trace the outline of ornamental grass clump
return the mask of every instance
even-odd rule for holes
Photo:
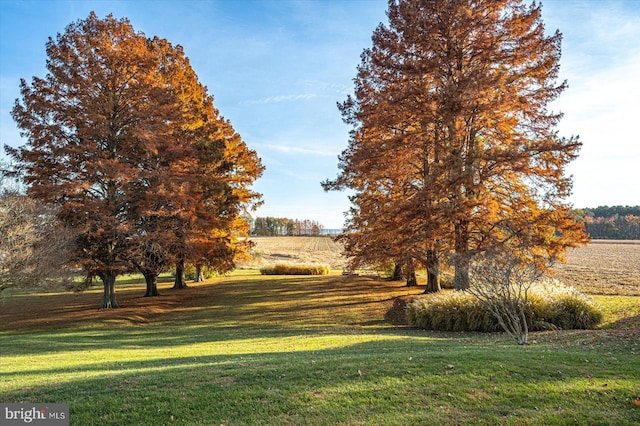
[[[591,329],[598,325],[603,319],[603,312],[588,299],[585,295],[573,288],[565,285],[561,282],[555,279],[546,278],[533,284],[530,297],[531,322],[536,330],[548,328],[571,329]]]
[[[260,273],[263,275],[329,275],[329,267],[325,265],[308,265],[286,264],[277,264],[273,266],[266,266],[260,269]]]
[[[593,329],[603,320],[603,313],[584,294],[553,279],[545,278],[529,285],[526,303],[522,306],[527,325],[527,330],[534,331],[566,329]],[[439,293],[427,295],[417,298],[407,305],[406,312],[407,321],[410,326],[423,329],[443,331],[461,331],[494,332],[502,330],[502,326],[490,307],[468,292],[460,291],[443,291]]]
[[[499,330],[499,326],[489,311],[482,306],[476,299],[466,292],[454,291],[445,291],[421,297],[408,304],[407,309],[407,319],[410,326],[429,330],[450,331],[474,331],[487,332]]]

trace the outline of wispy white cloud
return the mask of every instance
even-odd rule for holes
[[[333,94],[337,94],[343,96],[352,93],[353,89],[351,85],[341,83],[331,82],[319,80],[305,80],[301,83],[308,87],[312,87],[318,91],[327,92]]]
[[[287,154],[300,155],[310,155],[328,157],[334,157],[338,154],[330,150],[311,149],[288,145],[274,144],[259,144],[257,149],[263,148],[269,150]]]
[[[312,91],[298,94],[278,95],[246,100],[239,103],[242,105],[253,105],[268,104],[300,101],[316,99],[326,99],[342,98],[351,93],[353,89],[351,85],[320,80],[304,80],[295,84],[303,89],[311,90]]]
[[[317,98],[322,96],[311,93],[307,93],[303,94],[281,95],[275,96],[271,96],[263,98],[244,101],[240,104],[249,105],[266,104],[306,100]]]

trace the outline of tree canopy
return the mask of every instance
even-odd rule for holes
[[[148,38],[135,30],[127,19],[116,19],[111,15],[101,20],[92,12],[87,19],[70,24],[63,33],[46,43],[48,74],[44,78],[34,77],[31,83],[21,81],[21,99],[16,101],[12,114],[27,141],[26,145],[18,149],[4,147],[17,165],[16,171],[26,184],[29,196],[58,207],[58,219],[78,232],[78,261],[88,275],[101,277],[104,287],[103,308],[116,307],[115,277],[135,265],[147,276],[157,276],[169,263],[195,255],[226,271],[233,263],[233,256],[245,246],[237,241],[249,230],[238,217],[259,202],[260,196],[249,187],[262,173],[263,167],[256,153],[248,148],[231,126],[213,106],[213,99],[198,79],[182,49],[159,37]]]
[[[557,82],[562,34],[545,35],[540,5],[511,0],[458,1],[390,0],[388,10],[389,25],[380,24],[372,35],[372,47],[364,50],[355,81],[354,94],[339,106],[345,122],[352,126],[348,148],[339,157],[339,177],[323,183],[326,190],[352,189],[355,193],[346,232],[342,238],[347,241],[348,255],[367,260],[374,253],[380,256],[380,249],[368,249],[371,244],[388,247],[383,254],[413,259],[435,273],[429,278],[436,281],[439,256],[450,253],[455,269],[455,288],[469,287],[469,263],[475,254],[501,247],[557,260],[566,248],[587,241],[580,224],[576,223],[564,201],[571,191],[571,180],[564,175],[565,166],[577,156],[581,144],[576,137],[560,138],[555,129],[562,115],[547,108],[567,86]],[[437,291],[437,282],[430,282],[428,287]]]

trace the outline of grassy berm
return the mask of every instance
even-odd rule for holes
[[[640,408],[633,403],[640,392],[640,305],[638,296],[595,296],[605,312],[605,322],[599,330],[533,333],[530,346],[521,347],[502,334],[443,333],[414,330],[385,322],[385,314],[397,296],[418,295],[424,288],[408,289],[401,284],[367,277],[319,276],[260,276],[256,270],[213,280],[183,290],[171,290],[168,283],[161,284],[161,297],[144,299],[141,279],[119,282],[118,293],[122,309],[98,310],[100,288],[77,294],[61,293],[7,294],[0,301],[0,402],[69,402],[72,425],[411,425],[540,425],[544,424],[619,425],[640,424]]]

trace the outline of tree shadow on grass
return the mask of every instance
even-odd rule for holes
[[[84,323],[93,328],[103,326],[106,330],[116,325],[152,325],[158,322],[173,321],[208,321],[212,326],[245,325],[253,326],[259,325],[288,327],[292,324],[325,326],[329,324],[348,326],[360,326],[376,321],[382,326],[387,306],[396,296],[422,290],[418,288],[408,289],[387,281],[353,277],[332,276],[316,277],[264,277],[256,276],[221,279],[196,285],[184,290],[173,290],[168,283],[160,286],[161,297],[142,298],[144,287],[131,285],[121,288],[117,294],[121,309],[102,310],[97,308],[101,295],[101,290],[92,290],[82,293],[64,293],[37,295],[21,295],[9,297],[0,302],[0,332],[9,331],[76,328]]]
[[[441,333],[391,328],[382,320],[393,298],[422,291],[381,280],[332,276],[319,278],[281,277],[267,279],[242,277],[221,279],[184,290],[162,289],[163,297],[143,298],[138,287],[125,288],[119,295],[125,309],[95,310],[97,293],[24,296],[1,308],[0,352],[15,364],[2,366],[5,386],[1,402],[15,402],[27,400],[70,402],[73,424],[168,424],[170,414],[187,423],[262,424],[318,424],[352,423],[409,424],[471,421],[468,413],[487,416],[487,425],[519,408],[521,418],[536,423],[534,408],[544,404],[575,404],[585,398],[584,390],[567,386],[567,380],[578,382],[588,376],[603,383],[629,375],[640,368],[638,357],[622,348],[615,365],[600,359],[611,346],[599,346],[594,354],[583,342],[608,333],[604,331],[534,335],[541,345],[521,348],[496,335]],[[590,402],[608,407],[593,423],[637,415],[622,408],[623,396],[614,401],[594,387]],[[63,356],[66,351],[88,361],[59,366],[28,368],[30,362]],[[317,350],[298,350],[306,339],[319,341]],[[446,397],[446,388],[468,389],[468,395]],[[582,418],[580,409],[567,408],[560,414]],[[497,376],[502,390],[493,393]],[[280,351],[283,341],[292,348]],[[584,363],[585,357],[597,362]],[[477,404],[487,407],[478,412]],[[543,421],[563,420],[546,417]],[[352,343],[364,338],[372,341]],[[482,400],[473,399],[485,392]]]
[[[621,319],[617,321],[607,324],[606,329],[619,330],[635,330],[640,332],[640,315],[636,315]],[[638,335],[640,340],[640,333],[639,335]]]

